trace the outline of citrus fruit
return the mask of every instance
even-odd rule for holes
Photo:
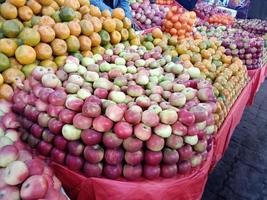
[[[5,54],[1,53],[0,54],[0,72],[4,71],[5,70],[10,67],[10,62],[8,58]]]
[[[15,40],[6,38],[2,38],[4,39],[0,39],[0,52],[5,54],[5,55],[9,57],[14,56],[17,46],[17,44]]]
[[[25,64],[30,64],[34,62],[35,62],[36,58],[36,54],[34,50],[31,46],[26,45],[22,45],[18,47],[15,52],[15,56],[18,61],[20,62],[18,63]]]
[[[18,37],[22,40],[24,44],[34,47],[35,46],[39,43],[40,43],[40,35],[38,31],[34,29],[30,28],[24,28],[21,32]]]

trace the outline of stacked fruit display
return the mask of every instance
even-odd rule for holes
[[[68,0],[62,1],[40,0],[20,1],[12,0],[0,4],[1,17],[0,22],[0,70],[3,74],[0,78],[0,94],[2,98],[10,99],[13,92],[11,85],[15,83],[18,79],[23,80],[29,75],[33,68],[39,64],[46,67],[51,67],[56,70],[58,67],[63,65],[66,59],[66,55],[71,54],[88,56],[94,53],[103,53],[106,48],[110,48],[114,45],[120,42],[124,42],[128,44],[139,45],[139,40],[131,26],[131,21],[125,17],[124,11],[120,8],[114,9],[112,14],[107,9],[101,13],[98,8],[90,4],[89,0]],[[5,84],[2,84],[4,80]]]
[[[211,84],[202,79],[199,69],[195,67],[185,67],[180,64],[173,63],[170,56],[161,56],[161,48],[155,47],[150,53],[143,47],[132,46],[127,48],[120,43],[112,50],[106,50],[104,55],[95,54],[92,58],[87,57],[83,58],[81,64],[75,57],[69,57],[64,67],[55,73],[40,67],[36,68],[28,79],[24,81],[24,85],[20,91],[16,92],[13,99],[14,103],[13,110],[20,115],[20,120],[25,129],[31,133],[26,140],[31,146],[36,148],[43,156],[50,156],[55,161],[65,165],[72,170],[81,171],[87,176],[104,176],[108,178],[115,179],[122,175],[126,178],[132,180],[143,176],[149,180],[160,176],[165,177],[172,177],[179,173],[186,173],[198,166],[206,159],[207,153],[211,146],[211,136],[216,130],[213,114],[216,110],[216,103]]]
[[[254,19],[241,19],[237,20],[235,25],[237,28],[241,28],[251,33],[257,34],[262,36],[263,35],[266,33],[267,33],[267,22],[266,20]]]
[[[180,40],[185,38],[191,36],[193,30],[193,26],[196,20],[196,16],[195,12],[184,12],[184,10],[183,9],[178,7],[179,6],[172,6],[167,14],[165,19],[164,19],[162,28],[164,32],[170,33],[173,36]]]
[[[151,4],[149,0],[146,0],[141,3],[137,3],[137,2],[131,4],[132,14],[132,15],[134,19],[139,25],[141,29],[148,29],[154,27],[163,25],[162,24],[162,22],[169,9],[167,6],[155,4]]]
[[[213,15],[206,20],[211,24],[220,25],[230,26],[234,24],[235,18],[233,18],[233,17],[229,15],[228,15],[217,14]]]
[[[9,111],[11,104],[0,100],[1,111],[6,110],[0,121],[0,194],[0,200],[30,199],[35,200],[39,199],[54,200],[67,200],[67,197],[61,193],[61,183],[53,173],[51,169],[47,167],[44,161],[38,158],[33,158],[31,154],[20,140],[20,138],[23,133],[16,130],[19,124],[16,120],[15,114]]]

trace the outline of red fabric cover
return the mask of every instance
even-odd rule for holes
[[[248,70],[248,74],[251,79],[252,83],[252,90],[250,98],[248,102],[249,107],[250,106],[252,105],[255,98],[256,94],[258,91],[261,85],[264,81],[266,76],[267,76],[267,64],[263,67],[258,69],[252,70]]]
[[[249,82],[246,86],[242,91],[240,95],[232,107],[226,118],[224,122],[215,136],[214,141],[214,153],[212,163],[211,170],[211,172],[217,163],[222,157],[224,153],[228,147],[230,140],[234,131],[234,130],[239,123],[241,119],[246,106],[250,98],[250,94],[252,90],[252,81],[249,81]]]
[[[203,163],[201,167],[196,168],[190,175],[177,175],[177,177],[167,179],[161,178],[154,180],[147,180],[143,178],[137,181],[131,182],[124,179],[116,180],[111,180],[103,178],[87,178],[80,174],[72,171],[61,165],[55,163],[51,164],[57,176],[62,182],[65,190],[72,200],[76,199],[79,200],[102,200],[107,199],[126,200],[140,200],[144,199],[163,200],[177,200],[178,196],[180,200],[200,200],[205,187],[212,159],[213,151],[213,147],[208,156],[207,161]]]

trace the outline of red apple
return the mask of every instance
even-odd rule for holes
[[[162,160],[163,156],[162,152],[160,151],[156,152],[154,151],[146,150],[145,152],[144,159],[146,164],[151,165],[159,165]]]
[[[81,134],[81,138],[83,142],[84,143],[88,145],[94,145],[100,143],[100,142],[102,139],[102,133],[99,132],[92,129],[85,129],[87,130],[83,130]]]
[[[37,99],[35,103],[35,104],[37,111],[41,112],[45,112],[47,110],[48,106],[48,104],[47,103],[42,101],[41,99]]]
[[[184,143],[183,141],[183,137],[175,135],[172,134],[171,136],[167,138],[166,142],[166,146],[167,146],[173,149],[178,149],[182,147]]]
[[[49,104],[47,110],[47,114],[51,117],[58,117],[60,112],[65,108],[62,106],[56,106]]]
[[[38,124],[42,127],[48,127],[48,123],[51,118],[47,113],[40,113],[38,116]]]
[[[60,121],[55,118],[51,118],[48,123],[48,127],[51,132],[55,134],[60,134],[62,130],[63,124],[64,126],[63,122]]]
[[[29,151],[25,150],[21,150],[20,149],[19,154],[18,160],[25,162],[25,161],[30,160],[32,159],[32,155]]]
[[[0,187],[0,194],[1,200],[13,200],[20,199],[20,193],[18,188],[13,186],[6,186],[4,187]]]
[[[158,136],[154,134],[153,133],[147,142],[146,140],[146,146],[149,150],[154,151],[161,151],[163,149],[164,145],[165,142],[163,138]]]
[[[166,164],[170,165],[175,164],[177,163],[179,159],[179,155],[177,151],[176,150],[168,149],[170,148],[165,148],[163,151],[163,162]]]
[[[123,159],[124,153],[122,149],[120,148],[116,148],[118,149],[106,149],[104,157],[106,162],[107,163],[112,165],[116,165],[121,163]]]
[[[4,172],[4,182],[9,185],[12,186],[18,185],[19,184],[23,182],[29,175],[29,170],[27,166],[24,162],[20,161],[14,161],[10,163],[9,163]]]
[[[144,90],[141,86],[137,85],[131,85],[129,86],[128,86],[127,90],[127,94],[132,97],[137,97],[141,96],[144,92]]]
[[[207,140],[205,139],[201,139],[203,140],[199,140],[197,144],[193,147],[195,151],[200,152],[200,153],[206,151],[207,147],[208,143],[207,145]]]
[[[151,136],[152,132],[151,127],[150,127],[146,125],[141,123],[141,124],[136,125],[134,128],[134,135],[139,139],[143,141],[145,141],[149,140],[149,139]]]
[[[42,137],[43,141],[44,141],[48,143],[52,143],[55,136],[55,135],[48,130],[49,129],[44,129],[43,134],[42,132]]]
[[[182,123],[178,121],[176,122],[172,125],[172,133],[179,136],[183,136],[187,134],[187,127],[182,124]]]
[[[18,149],[13,145],[7,145],[0,148],[0,167],[5,167],[10,163],[18,159],[19,154],[18,153]]]
[[[115,122],[118,122],[122,120],[124,114],[124,110],[122,108],[115,104],[112,104],[108,105],[106,109],[105,114],[109,119]]]
[[[131,180],[135,180],[141,177],[142,173],[142,165],[138,165],[134,166],[126,164],[125,166],[124,164],[123,171],[123,175],[126,179]]]
[[[160,119],[161,123],[170,125],[175,123],[177,121],[178,117],[178,116],[175,110],[171,109],[167,109],[162,111],[161,111],[159,115],[160,115]]]
[[[51,152],[51,159],[55,162],[60,163],[58,164],[63,164],[65,163],[65,159],[66,155],[65,152],[56,148],[53,148]]]
[[[20,195],[22,199],[36,199],[43,198],[45,195],[47,191],[48,187],[46,179],[43,176],[39,175],[35,175],[30,177],[22,184],[21,188]]]
[[[145,178],[150,179],[154,179],[159,177],[160,175],[160,166],[158,165],[153,166],[151,165],[146,165],[148,164],[144,165],[143,174]]]
[[[38,120],[38,116],[40,112],[38,111],[37,110],[35,107],[28,105],[27,105],[24,110],[24,116],[28,119],[34,122],[36,122]],[[3,123],[5,123],[5,115],[3,118]],[[11,127],[5,127],[8,128],[13,128]]]
[[[89,162],[93,164],[97,164],[97,163],[101,162],[104,156],[104,149],[99,145],[96,145],[92,146],[86,146],[84,149],[84,150],[83,154],[85,159]]]
[[[190,159],[193,155],[193,151],[191,146],[189,145],[184,145],[184,146],[178,149],[179,154],[180,158],[180,160],[186,160]]]
[[[76,113],[75,112],[68,109],[63,109],[59,114],[59,118],[62,123],[72,124],[71,123],[73,122],[73,119]]]
[[[194,114],[184,109],[180,110],[178,113],[178,117],[179,121],[183,123],[183,124],[188,126],[194,124],[195,122],[195,118]]]
[[[106,164],[105,163],[103,171],[105,176],[108,178],[112,179],[116,179],[120,177],[122,173],[122,168],[121,164],[116,165],[112,165]]]
[[[94,95],[99,98],[102,99],[107,99],[108,94],[108,90],[107,90],[103,88],[96,88],[94,91]]]
[[[13,129],[7,129],[5,132],[5,136],[12,140],[14,142],[18,141],[20,139],[21,133]]]
[[[77,112],[82,110],[82,109],[84,102],[83,100],[73,95],[68,95],[66,100],[65,102],[65,106],[69,109],[74,111],[78,111]]]
[[[53,143],[57,149],[58,148],[60,150],[65,150],[66,147],[68,142],[67,141],[64,137],[60,136],[56,136],[54,139]]]
[[[37,138],[41,138],[42,136],[43,128],[37,124],[33,124],[30,131],[33,136]]]
[[[161,176],[165,178],[170,178],[176,176],[177,172],[177,165],[175,164],[164,164],[162,165],[161,166]]]
[[[34,148],[39,144],[40,140],[41,139],[38,139],[31,135],[29,135],[27,139],[27,142],[30,147]]]
[[[13,113],[12,112],[8,113],[4,114],[4,115],[1,120],[3,125],[6,129],[11,128],[11,129],[15,128],[15,129],[19,127],[20,125],[18,121],[16,119],[16,115]]]
[[[44,88],[40,90],[39,95],[40,99],[45,102],[48,102],[49,95],[54,91],[52,88]]]
[[[94,102],[85,102],[82,108],[82,112],[84,116],[90,117],[94,118],[99,116],[101,113],[101,109],[100,105]]]
[[[75,115],[73,119],[73,124],[76,128],[86,130],[84,129],[89,129],[91,127],[92,123],[92,118],[87,117],[80,113],[79,113]]]
[[[33,158],[35,159],[29,160],[25,162],[29,170],[29,176],[37,175],[41,175],[43,173],[44,169],[44,163],[45,165],[44,161],[43,161],[38,158]]]
[[[56,90],[49,95],[48,100],[49,104],[51,104],[57,106],[64,106],[67,96],[67,94],[64,89],[65,88],[57,88]]]
[[[154,127],[158,125],[160,120],[159,116],[154,112],[150,110],[147,110],[143,112],[142,115],[142,122],[146,125],[150,127]]]
[[[92,102],[90,103],[95,103],[99,105],[101,105],[101,99],[94,95],[92,95],[88,97],[85,101],[85,103]]]
[[[132,136],[130,137],[126,138],[128,139],[123,140],[123,146],[126,151],[131,152],[135,152],[142,149],[143,145],[143,142],[137,138],[136,138]]]
[[[127,122],[120,121],[122,122],[117,122],[114,127],[115,128],[113,128],[116,135],[120,138],[125,139],[131,136],[133,131],[132,125]]]
[[[43,67],[38,66],[35,68],[34,69],[31,74],[35,80],[40,81],[41,81],[42,76],[47,73],[47,69]]]
[[[82,167],[84,162],[82,158],[77,156],[67,155],[66,158],[65,162],[67,167],[72,170],[75,171],[79,171]]]
[[[110,119],[106,117],[101,115],[101,116],[96,117],[93,121],[93,127],[96,131],[103,132],[107,132],[112,128],[113,124],[113,123]]]
[[[143,160],[144,156],[143,151],[139,151],[141,150],[134,152],[126,152],[124,158],[127,164],[133,165],[137,165],[141,163]]]
[[[143,108],[148,108],[151,104],[151,99],[150,101],[149,97],[142,95],[144,96],[139,96],[136,100],[137,105]]]
[[[84,164],[83,171],[87,178],[88,177],[97,177],[101,176],[103,168],[103,164],[101,163],[92,164],[88,162],[85,162]]]
[[[137,111],[133,109],[129,108],[125,113],[124,116],[125,120],[129,123],[135,125],[139,124],[141,121],[141,116],[142,118],[141,112]]]
[[[111,132],[106,132],[105,134],[104,132],[103,138],[104,139],[102,139],[105,146],[105,147],[110,148],[114,148],[118,147],[122,144],[123,140],[117,137],[117,135]]]
[[[69,143],[68,141],[67,149],[68,147],[68,152],[72,155],[76,156],[80,156],[83,152],[84,148],[84,145],[79,141],[70,141]]]
[[[191,165],[190,161],[186,160],[182,161],[178,164],[178,172],[181,174],[186,174],[190,172],[191,170]]]
[[[43,141],[40,141],[40,142],[37,147],[38,152],[43,155],[45,156],[49,156],[51,151],[53,147],[51,144]]]
[[[34,123],[26,118],[23,117],[21,123],[22,127],[24,127],[24,128],[29,130]]]

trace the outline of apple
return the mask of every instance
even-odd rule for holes
[[[69,154],[76,156],[78,156],[82,154],[84,149],[84,145],[79,141],[78,140],[76,141],[72,141],[68,142],[67,146]]]
[[[62,121],[55,119],[57,118],[51,118],[48,123],[48,127],[51,132],[55,134],[60,134],[62,130],[63,124],[64,126],[63,122],[60,122]]]
[[[186,174],[190,172],[191,170],[191,165],[190,161],[186,160],[179,162],[178,167],[178,172],[181,174]]]
[[[51,188],[48,188],[47,192],[44,198],[38,200],[55,200],[53,199],[62,200],[67,200],[67,198],[65,196],[55,189],[50,187]]]
[[[94,81],[93,86],[96,90],[96,88],[101,88],[109,90],[111,90],[111,89],[113,85],[113,83],[107,79],[103,77],[100,77],[100,78]]]
[[[175,110],[171,109],[167,109],[162,111],[159,113],[161,123],[170,125],[174,124],[177,120],[178,119],[178,115]]]
[[[156,152],[154,151],[146,150],[145,152],[144,159],[146,164],[151,165],[159,165],[162,160],[163,156],[162,152],[160,151]]]
[[[142,114],[141,115],[142,110],[142,108],[140,112],[131,108],[129,108],[126,112],[125,110],[124,116],[125,120],[129,123],[135,125],[139,124],[141,122]]]
[[[112,128],[113,124],[113,122],[108,118],[102,115],[101,115],[97,117],[93,120],[93,127],[96,131],[103,132],[107,132]]]
[[[41,139],[38,139],[31,135],[29,135],[28,139],[27,137],[27,142],[30,147],[34,148],[39,144],[40,140]]]
[[[55,91],[51,88],[42,88],[39,93],[39,95],[40,99],[44,102],[48,102],[49,96],[52,92],[53,92]]]
[[[77,156],[67,155],[66,158],[65,163],[68,168],[74,171],[79,171],[82,167],[84,162],[82,158]]]
[[[92,164],[88,162],[85,162],[84,164],[83,171],[86,177],[100,177],[102,173],[103,168],[103,164],[101,163]]]
[[[65,150],[66,147],[68,142],[67,141],[64,137],[58,135],[58,136],[55,137],[53,142],[54,146],[60,150]]]
[[[28,120],[28,119],[23,117],[21,121],[20,119],[20,122],[23,128],[28,129],[32,128],[30,127],[35,123],[30,120]]]
[[[92,123],[92,118],[89,118],[80,113],[79,113],[75,115],[73,119],[73,124],[76,128],[86,130],[84,129],[89,129],[91,127]]]
[[[68,95],[66,100],[65,102],[65,106],[69,109],[75,111],[81,111],[83,106],[84,102],[83,100],[79,98],[74,95]]]
[[[38,120],[37,118],[38,124],[42,127],[48,127],[48,123],[51,118],[47,113],[43,113],[41,112],[38,116]]]
[[[38,145],[37,144],[37,149],[39,153],[45,156],[49,156],[51,151],[53,147],[52,144],[48,143],[44,141],[40,141]]]
[[[107,90],[103,88],[96,88],[94,91],[94,95],[101,99],[107,99],[108,95],[108,90]]]
[[[183,141],[183,137],[172,134],[171,136],[167,138],[166,142],[166,146],[167,146],[173,149],[178,149],[183,146],[184,142]]]
[[[165,178],[170,178],[176,176],[178,170],[177,169],[177,165],[175,164],[165,164],[161,165],[161,176]]]
[[[57,88],[55,91],[50,94],[49,95],[48,100],[49,104],[56,106],[64,106],[67,96],[67,94],[64,90],[64,88]]]
[[[72,125],[66,124],[65,124],[62,129],[62,134],[65,139],[68,140],[73,141],[71,140],[76,140],[80,139],[81,134],[81,130],[79,129],[78,129]]]
[[[155,134],[156,134],[161,137],[164,138],[169,138],[167,137],[171,136],[172,131],[172,127],[171,126],[166,124],[161,124],[161,123],[157,125],[154,129]]]
[[[123,117],[124,113],[124,110],[119,106],[115,104],[112,104],[108,105],[106,109],[105,114],[109,119],[115,122],[121,121]]]
[[[60,112],[65,108],[62,106],[56,106],[49,104],[47,110],[48,115],[51,117],[58,117]]]
[[[134,128],[134,135],[139,139],[143,141],[145,141],[149,140],[150,136],[151,138],[152,132],[151,127],[148,126],[144,124],[140,123],[141,124],[137,124]]]
[[[80,75],[76,74],[71,74],[68,78],[68,82],[70,82],[76,84],[80,86],[82,86],[84,82],[84,80]]]
[[[12,145],[13,143],[13,141],[9,138],[5,136],[1,136],[0,139],[0,148],[1,148],[7,145]]]
[[[48,143],[52,143],[55,136],[54,134],[49,131],[51,130],[45,129],[44,130],[42,134],[42,137],[43,141],[47,142]]]
[[[55,74],[49,73],[48,74],[44,74],[42,77],[41,81],[43,86],[49,88],[56,88],[61,81],[59,79]]]
[[[84,148],[84,152],[83,153],[84,157],[89,163],[96,164],[102,161],[104,156],[104,149],[99,145],[96,145],[92,146],[87,146]]]
[[[123,159],[124,155],[124,153],[122,149],[121,148],[118,148],[114,149],[106,149],[105,152],[104,159],[105,157],[105,162],[112,165],[116,165],[121,163]]]
[[[121,103],[125,101],[126,97],[124,93],[120,91],[111,91],[108,96],[109,99],[117,103]]]
[[[147,108],[151,105],[151,101],[149,97],[143,95],[138,97],[137,96],[136,101],[137,105],[141,107],[142,108]]]
[[[19,153],[18,161],[19,160],[24,162],[32,159],[32,155],[29,151],[25,150],[20,150]]]
[[[56,74],[58,78],[62,81],[63,81],[67,80],[68,76],[68,75],[61,67],[60,69],[56,71]]]
[[[191,146],[187,144],[188,145],[185,145],[178,149],[178,153],[179,153],[180,160],[186,160],[190,159],[193,155],[193,153],[192,146]]]
[[[143,170],[143,176],[148,179],[154,179],[159,177],[160,175],[160,166],[158,165],[152,166],[154,165],[149,165],[145,164]]]
[[[179,92],[175,92],[174,94],[173,92],[169,98],[169,102],[170,102],[172,106],[181,107],[183,107],[185,105],[186,101],[186,97],[183,93]]]
[[[47,110],[48,106],[48,104],[47,103],[42,101],[41,99],[37,99],[35,103],[36,110],[40,112],[45,112]]]
[[[92,129],[85,129],[87,130],[83,130],[81,134],[81,138],[83,142],[84,143],[88,145],[94,145],[100,143],[100,142],[102,139],[102,133],[99,132]]]
[[[197,105],[193,107],[190,110],[190,112],[194,114],[195,118],[195,122],[202,122],[206,120],[207,119],[208,119],[209,114],[207,110],[207,109],[200,105]]]
[[[185,136],[184,141],[186,143],[192,146],[196,145],[198,142],[198,136],[196,135],[192,136]]]
[[[64,164],[65,163],[65,159],[66,155],[65,152],[56,148],[53,148],[51,152],[51,159],[56,162],[60,164]]]
[[[137,138],[136,138],[132,136],[128,137],[128,138],[123,140],[123,145],[124,149],[128,152],[135,152],[141,150],[143,146],[143,142]]]
[[[71,123],[73,122],[73,119],[76,113],[75,112],[68,109],[63,109],[59,114],[59,118],[62,123],[72,124]]]
[[[3,200],[13,200],[13,199],[15,200],[20,199],[20,193],[18,188],[13,186],[6,186],[4,187],[0,187],[0,199]]]
[[[194,154],[190,160],[191,164],[192,167],[196,167],[200,165],[202,162],[202,158],[201,154],[195,154],[195,156]]]
[[[2,118],[1,120],[4,127],[7,129],[11,128],[12,129],[18,128],[20,125],[18,121],[16,119],[16,115],[14,113],[10,112],[11,113],[6,113]]]
[[[10,163],[9,163],[4,172],[4,182],[9,185],[12,186],[18,185],[19,184],[23,182],[29,175],[29,170],[27,166],[24,162],[20,161],[14,161]]]
[[[29,176],[37,175],[41,175],[43,173],[44,169],[44,161],[42,161],[42,160],[38,158],[34,158],[34,159],[29,160],[25,162],[29,170]]]
[[[104,132],[103,138],[104,139],[102,139],[105,146],[105,147],[110,148],[114,148],[118,147],[122,144],[123,140],[119,138],[118,137],[115,133],[110,132],[106,132],[105,134]]]
[[[179,155],[177,151],[176,150],[168,149],[170,148],[165,148],[163,151],[163,162],[166,164],[170,165],[175,164],[177,163],[179,159]]]
[[[135,180],[141,177],[142,173],[142,165],[138,165],[134,166],[126,164],[125,164],[123,168],[123,175],[126,179],[131,180]]]
[[[116,165],[112,165],[106,164],[104,166],[103,172],[106,177],[112,179],[116,179],[120,177],[122,173],[122,166],[120,164]]]
[[[128,86],[127,90],[127,94],[132,97],[139,97],[139,96],[143,95],[144,91],[144,90],[141,86],[137,85],[132,85]]]
[[[5,132],[5,136],[12,140],[14,142],[18,141],[20,139],[21,133],[13,129],[7,129]]]
[[[152,105],[147,109],[157,114],[159,114],[162,110],[162,108],[158,105],[156,104],[154,104]]]
[[[82,112],[84,116],[90,117],[94,118],[99,116],[101,113],[101,109],[100,105],[94,102],[85,102],[82,108]]]
[[[40,81],[43,75],[44,75],[48,72],[46,68],[44,67],[38,66],[34,68],[31,74],[37,81]]]
[[[178,113],[178,117],[179,121],[183,123],[184,125],[189,126],[195,123],[195,118],[194,114],[184,109],[181,109]]]
[[[34,175],[30,177],[22,184],[21,188],[20,195],[22,199],[36,199],[43,198],[46,194],[48,187],[47,181],[46,180],[43,176],[39,175]]]
[[[149,150],[154,151],[161,151],[163,149],[164,145],[165,142],[163,138],[154,134],[152,134],[150,138],[148,138],[150,139],[146,141],[146,146]]]
[[[149,110],[147,110],[143,112],[142,115],[142,122],[146,125],[150,127],[154,127],[158,125],[159,123],[160,118],[159,117],[156,113]]]
[[[88,71],[86,72],[85,73],[83,76],[84,78],[87,82],[93,82],[99,79],[99,74],[96,72],[92,71]]]
[[[127,122],[119,121],[121,122],[117,122],[114,127],[113,129],[116,135],[120,138],[125,139],[131,136],[133,132],[133,130],[132,125]]]
[[[10,163],[18,159],[18,150],[15,146],[11,145],[7,145],[0,148],[0,167],[5,167]]]
[[[42,127],[37,124],[33,124],[30,130],[30,131],[33,136],[37,138],[41,138],[42,137],[43,129]]]
[[[132,165],[136,165],[140,164],[143,160],[144,156],[143,151],[139,151],[141,150],[134,152],[126,152],[124,158],[127,164]]]

